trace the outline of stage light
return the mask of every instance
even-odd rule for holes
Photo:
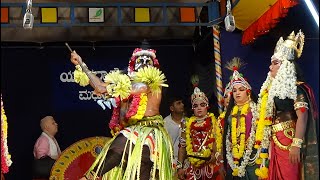
[[[33,27],[34,17],[32,13],[32,0],[27,0],[26,4],[27,2],[26,12],[23,19],[23,28],[25,29],[29,29],[30,31]]]
[[[226,31],[231,32],[233,32],[235,29],[235,20],[233,14],[232,16],[231,8],[231,4],[230,0],[228,0],[227,3],[226,8],[227,6],[227,14],[224,20],[225,24]]]
[[[319,15],[316,9],[315,8],[315,7],[312,1],[310,0],[304,0],[306,4],[314,19],[318,27],[319,27]]]

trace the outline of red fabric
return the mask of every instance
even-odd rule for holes
[[[304,88],[307,92],[310,98],[311,104],[309,104],[311,108],[312,111],[311,111],[314,117],[314,119],[318,119],[318,116],[319,114],[315,98],[312,88],[306,83],[302,83],[301,86],[304,87]]]
[[[300,163],[292,164],[289,160],[289,151],[287,150],[281,150],[272,140],[271,145],[271,156],[269,168],[269,175],[268,179],[271,180],[299,180],[300,174]],[[292,143],[292,139],[287,138],[283,133],[282,131],[276,133],[277,138],[281,144],[285,145],[286,146]]]
[[[279,0],[272,6],[271,6],[269,10],[265,12],[262,16],[248,27],[244,32],[242,38],[242,44],[244,45],[252,43],[258,37],[268,32],[269,32],[270,29],[274,28],[281,18],[285,17],[286,16],[289,9],[290,8],[298,4],[298,0]]]
[[[73,161],[72,162],[65,171],[64,175],[64,179],[80,179],[85,174],[92,164],[94,162],[95,158],[96,157],[92,156],[91,152],[86,152],[78,157]]]

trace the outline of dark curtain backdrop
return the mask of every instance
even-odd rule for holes
[[[83,138],[94,136],[111,136],[107,125],[111,114],[110,110],[104,110],[96,104],[79,106],[71,107],[69,109],[61,108],[65,105],[59,106],[59,100],[54,98],[57,93],[62,95],[69,89],[69,84],[59,85],[54,83],[56,77],[51,77],[57,65],[73,71],[74,67],[69,62],[70,54],[66,47],[61,43],[54,44],[50,43],[45,44],[43,49],[39,45],[20,43],[13,46],[2,42],[1,71],[1,91],[8,120],[8,144],[13,163],[9,173],[4,176],[9,180],[31,179],[31,164],[33,157],[32,152],[34,143],[41,132],[39,122],[42,117],[50,114],[54,116],[59,125],[59,131],[57,138],[62,149]],[[292,31],[302,29],[306,36],[304,50],[301,58],[298,62],[304,72],[306,81],[313,87],[318,105],[319,105],[319,30],[303,2],[290,10],[288,16],[266,35],[258,38],[254,44],[246,46],[241,45],[241,33],[229,33],[221,29],[221,52],[222,66],[227,61],[236,56],[241,58],[248,64],[241,71],[251,84],[254,92],[258,94],[261,86],[266,77],[274,47],[280,36],[286,37]],[[156,49],[161,68],[168,80],[169,88],[165,89],[160,113],[164,116],[169,115],[168,106],[166,100],[171,95],[179,95],[184,97],[186,105],[190,104],[190,94],[192,89],[190,85],[190,75],[196,72],[196,67],[203,66],[211,66],[210,57],[204,62],[195,55],[191,40],[179,41],[164,41],[150,42],[152,48]],[[69,43],[81,55],[88,65],[96,70],[109,70],[115,67],[122,68],[127,65],[130,56],[135,47],[140,45],[135,42],[116,42],[96,44],[95,48],[84,43]],[[223,67],[223,80],[225,85],[231,73]],[[207,87],[213,85],[207,83]]]
[[[78,95],[71,97],[67,97],[69,92],[74,88],[79,88],[73,83],[61,83],[59,76],[60,73],[66,70],[74,71],[74,67],[70,61],[70,53],[63,43],[50,43],[42,44],[43,49],[33,44],[18,43],[14,46],[2,42],[1,71],[1,91],[5,109],[8,120],[8,144],[13,163],[8,174],[5,175],[7,180],[28,179],[32,179],[31,168],[33,156],[33,146],[41,131],[39,124],[41,118],[47,115],[53,115],[59,126],[59,131],[57,135],[57,139],[62,149],[65,149],[75,142],[84,138],[95,136],[111,136],[109,131],[108,124],[112,111],[108,109],[104,110],[94,102],[83,101],[78,103]],[[188,102],[189,94],[188,90],[190,75],[190,66],[193,56],[193,49],[191,41],[178,40],[176,41],[164,41],[150,42],[151,48],[157,49],[157,56],[162,70],[166,76],[169,87],[164,89],[161,108],[161,113],[165,118],[169,113],[169,109],[166,102],[169,96],[174,95],[178,95],[183,97]],[[97,43],[94,49],[82,43],[69,43],[82,57],[90,69],[109,71],[114,68],[124,69],[128,65],[128,61],[135,47],[139,47],[141,43],[129,42]],[[91,86],[84,89],[92,90]]]

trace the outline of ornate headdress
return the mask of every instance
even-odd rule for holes
[[[195,87],[194,90],[193,94],[191,96],[191,104],[193,105],[196,100],[201,100],[205,102],[207,104],[209,104],[208,98],[206,97],[205,93],[201,92],[201,90],[197,87]]]
[[[288,37],[285,42],[281,36],[277,43],[272,58],[271,56],[271,61],[276,59],[282,62],[277,72],[276,76],[274,78],[270,77],[270,71],[267,77],[269,77],[268,81],[272,82],[269,92],[269,97],[277,97],[281,99],[289,98],[295,100],[297,96],[297,91],[296,80],[297,82],[296,69],[295,64],[291,62],[297,59],[301,56],[304,45],[304,35],[300,30],[295,36],[294,30]]]
[[[300,58],[301,55],[303,50],[304,44],[304,37],[305,37],[302,31],[300,29],[299,32],[295,35],[294,31],[288,36],[286,40],[283,40],[283,38],[281,36],[277,43],[275,48],[273,56],[272,55],[271,60],[276,59],[283,61],[285,60],[292,61],[296,59]]]
[[[243,76],[243,75],[238,72],[240,71],[238,71],[243,64],[240,59],[241,58],[235,57],[233,59],[226,64],[226,68],[234,72],[230,79],[230,84],[228,89],[231,91],[236,84],[240,84],[247,88],[251,90],[251,86],[250,85],[247,81]]]
[[[135,67],[136,59],[141,56],[147,56],[152,58],[153,62],[153,66],[159,68],[160,66],[158,60],[156,58],[156,51],[154,49],[150,49],[136,48],[133,52],[131,57],[129,61],[128,70],[128,74],[132,74],[135,70]]]
[[[197,87],[199,83],[199,79],[197,75],[193,75],[191,78],[191,83],[192,83],[194,87],[194,91],[192,95],[191,96],[191,104],[193,105],[196,100],[200,100],[205,101],[208,106],[209,102],[208,99],[205,94],[206,93],[204,93]]]

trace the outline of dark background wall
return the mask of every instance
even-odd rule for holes
[[[62,149],[65,149],[73,143],[86,137],[99,136],[111,136],[109,131],[108,124],[111,114],[111,109],[103,110],[97,103],[82,105],[89,102],[81,102],[84,104],[74,104],[73,101],[78,101],[78,95],[62,99],[64,94],[68,94],[71,86],[75,86],[75,83],[69,84],[61,83],[58,76],[54,74],[55,68],[59,68],[63,67],[74,72],[74,67],[70,61],[70,53],[63,43],[56,43],[56,45],[48,44],[41,49],[33,46],[9,48],[2,48],[1,68],[1,91],[9,126],[8,133],[8,144],[13,163],[10,169],[10,173],[6,174],[7,179],[31,179],[31,164],[33,157],[32,153],[34,144],[41,132],[39,124],[41,118],[47,115],[53,115],[59,126],[59,132],[57,135],[57,139]],[[161,114],[164,116],[168,115],[168,108],[165,103],[169,95],[175,93],[187,98],[187,87],[189,83],[190,62],[193,56],[193,51],[190,41],[169,41],[163,42],[160,41],[156,42],[150,42],[151,47],[157,50],[157,55],[162,70],[167,77],[169,88],[164,89],[163,102],[164,103],[161,107]],[[73,48],[80,54],[90,68],[94,66],[94,70],[102,70],[109,71],[114,68],[124,69],[127,65],[133,50],[141,44],[135,42],[115,42],[102,45],[97,45],[94,51],[91,46],[87,46],[77,43],[70,43]],[[93,89],[88,86],[88,90]]]
[[[7,180],[31,179],[31,167],[33,146],[41,131],[39,125],[40,119],[46,115],[53,115],[60,126],[57,138],[62,149],[83,138],[94,136],[111,136],[107,125],[111,114],[110,110],[103,110],[97,105],[89,105],[87,109],[80,106],[71,107],[67,110],[60,107],[55,95],[57,90],[62,95],[71,85],[57,85],[52,74],[56,66],[64,67],[73,71],[74,67],[69,63],[70,53],[62,43],[51,43],[43,44],[43,48],[33,43],[18,43],[14,45],[2,42],[1,52],[1,91],[8,120],[8,144],[13,163],[9,173],[5,175]],[[316,98],[319,106],[319,30],[303,2],[290,11],[287,17],[266,35],[258,38],[254,44],[247,46],[241,46],[241,33],[237,32],[231,33],[225,32],[222,27],[221,38],[221,56],[223,64],[235,56],[242,58],[247,64],[242,71],[250,82],[255,93],[259,92],[260,87],[265,79],[267,74],[271,56],[275,45],[280,36],[286,37],[293,30],[302,29],[306,36],[304,50],[298,63],[305,73],[305,79],[314,89]],[[190,87],[189,80],[195,66],[210,65],[210,57],[206,62],[196,59],[193,51],[192,40],[168,40],[150,42],[152,48],[156,49],[161,68],[168,80],[169,88],[164,90],[163,102],[161,106],[161,113],[164,117],[169,114],[166,102],[168,96],[172,94],[178,94],[184,97],[185,103],[189,103]],[[89,67],[94,64],[95,70],[109,70],[114,67],[123,68],[127,65],[130,56],[135,47],[139,46],[139,42],[102,42],[96,45],[95,51],[90,44],[74,42],[70,45],[84,58]],[[223,68],[223,79],[225,84],[232,73]],[[213,86],[212,83],[205,86]],[[65,103],[63,99],[60,103]]]

